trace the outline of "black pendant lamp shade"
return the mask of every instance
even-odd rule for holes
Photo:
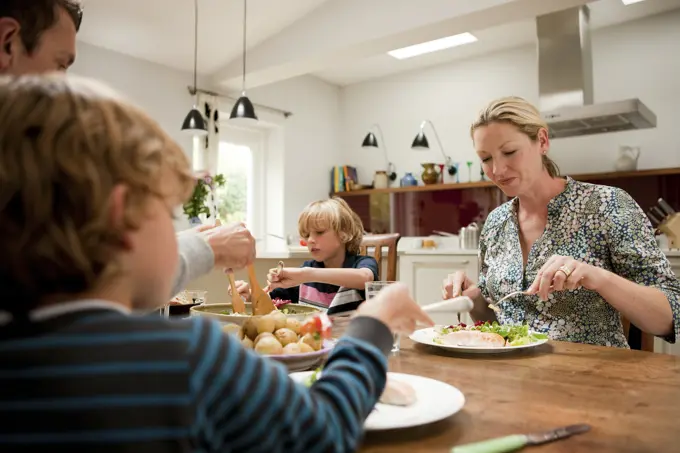
[[[207,130],[206,122],[201,113],[198,109],[194,107],[188,114],[184,120],[182,127],[182,131],[195,135],[206,135],[208,131]]]
[[[252,103],[246,95],[242,95],[237,101],[234,105],[231,111],[230,119],[248,119],[257,121],[259,119],[256,115],[254,107]]]
[[[370,132],[365,136],[361,146],[364,147],[373,147],[377,148],[378,144],[377,139],[374,133]]]
[[[421,130],[414,139],[412,143],[411,148],[416,150],[429,149],[429,143],[427,138],[422,130]]]

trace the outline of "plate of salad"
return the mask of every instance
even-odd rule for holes
[[[540,346],[548,341],[548,335],[533,331],[525,324],[518,325],[493,323],[488,322],[478,322],[473,325],[460,324],[428,328],[415,331],[410,337],[416,343],[462,352],[475,353],[501,353]]]

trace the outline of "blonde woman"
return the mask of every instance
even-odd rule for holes
[[[271,270],[268,276],[271,297],[303,303],[329,309],[327,313],[332,314],[355,310],[365,299],[365,283],[378,279],[378,264],[373,257],[359,255],[359,250],[363,235],[363,225],[357,214],[340,197],[310,203],[299,216],[298,225],[299,234],[306,242],[313,259],[305,262],[300,268],[285,268],[281,271]],[[249,298],[249,288],[245,282],[238,282],[239,293]]]
[[[643,212],[629,194],[619,188],[578,182],[568,177],[560,177],[557,166],[547,155],[550,145],[547,126],[534,106],[517,96],[494,100],[480,114],[469,130],[485,173],[511,200],[494,210],[487,218],[480,239],[481,270],[477,286],[462,272],[450,275],[444,282],[444,297],[466,294],[476,301],[472,316],[477,320],[498,320],[502,323],[527,323],[531,328],[548,334],[551,339],[629,348],[621,323],[621,314],[643,331],[674,341],[680,333],[680,285],[667,259],[656,243],[651,225]],[[496,314],[487,306],[514,291],[526,291],[525,295],[510,298],[498,305]]]

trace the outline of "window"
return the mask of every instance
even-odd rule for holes
[[[223,175],[226,181],[225,185],[216,189],[216,203],[219,217],[222,222],[243,222],[249,225],[253,225],[253,159],[252,150],[247,146],[222,141],[219,146],[217,161],[217,173]]]
[[[264,176],[264,164],[267,136],[266,131],[226,126],[222,126],[220,133],[221,140],[216,155],[211,158],[211,173],[224,175],[225,184],[215,189],[215,202],[219,219],[224,223],[233,222],[244,222],[257,239],[263,237],[264,217],[263,212]]]

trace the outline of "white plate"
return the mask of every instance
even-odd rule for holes
[[[364,426],[365,430],[371,431],[408,428],[432,423],[446,418],[453,415],[462,409],[465,403],[465,397],[457,388],[443,382],[421,376],[388,372],[390,379],[402,381],[411,385],[416,392],[417,400],[412,406],[404,407],[389,405],[378,403],[373,411],[368,417]],[[289,374],[295,381],[302,382],[310,376],[312,372],[300,372]]]
[[[427,328],[418,330],[412,333],[409,338],[415,342],[426,345],[459,352],[486,354],[491,354],[506,353],[523,349],[533,348],[541,345],[547,342],[549,339],[544,339],[527,345],[498,347],[488,347],[482,346],[478,347],[450,345],[440,344],[433,341],[434,338],[439,335],[437,332],[442,326],[437,326],[432,328]]]

